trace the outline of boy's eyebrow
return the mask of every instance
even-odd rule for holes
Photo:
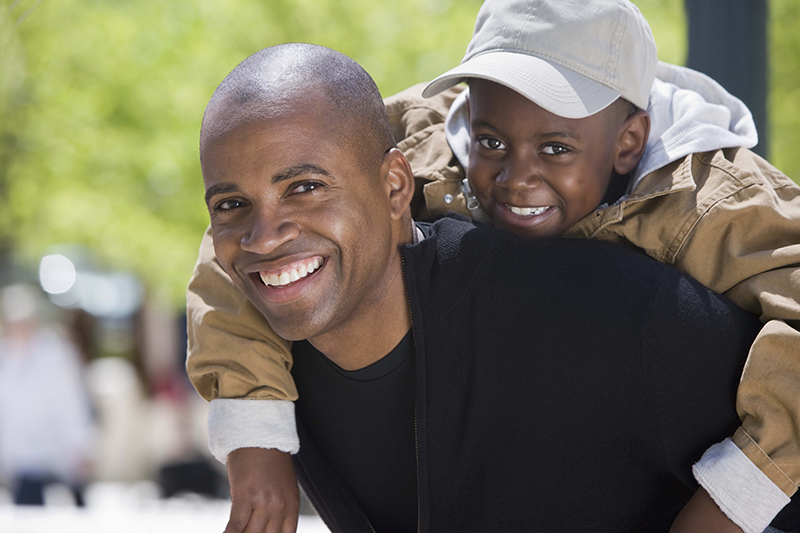
[[[229,182],[220,182],[222,183],[215,184],[208,188],[205,193],[205,202],[207,206],[211,198],[217,194],[221,194],[233,192],[240,192],[240,188],[236,184]]]
[[[538,136],[545,138],[559,138],[564,137],[572,139],[581,142],[582,138],[579,133],[573,130],[565,129],[565,130],[549,132],[543,133]]]
[[[581,135],[576,131],[568,129],[558,131],[553,131],[539,134],[536,136],[544,139],[559,138],[569,138],[580,142],[582,139]],[[473,128],[484,128],[492,130],[499,133],[499,129],[490,123],[482,119],[476,119],[470,123]]]
[[[304,174],[315,174],[332,177],[330,173],[324,169],[314,164],[299,164],[301,165],[296,165],[283,170],[272,177],[271,184],[276,184]]]
[[[490,129],[494,131],[499,133],[499,130],[493,125],[487,121],[480,119],[476,119],[471,122],[471,128],[481,128],[479,127]]]

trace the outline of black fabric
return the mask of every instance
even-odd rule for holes
[[[414,435],[414,369],[412,336],[410,331],[393,351],[372,365],[356,371],[346,371],[337,366],[307,342],[294,343],[292,350],[294,361],[292,372],[300,395],[296,403],[297,417],[303,420],[308,434],[352,493],[376,531],[382,533],[404,533],[417,531],[416,466]]]
[[[580,240],[527,240],[459,218],[446,218],[434,224],[429,238],[403,252],[415,340],[420,532],[506,531],[668,531],[671,521],[696,488],[689,469],[707,447],[729,436],[739,423],[734,407],[735,394],[745,357],[760,325],[756,319],[673,269],[635,252],[608,243]],[[307,438],[300,415],[301,450],[297,458],[302,481],[317,488],[313,497],[332,531],[360,531],[363,524],[348,520],[353,505],[339,479],[327,472],[315,447],[306,445]]]

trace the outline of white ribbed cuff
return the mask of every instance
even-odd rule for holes
[[[746,533],[762,533],[784,506],[790,502],[790,498],[757,467],[753,464],[745,454],[729,438],[710,447],[693,467],[694,476],[698,482],[708,493],[724,513]]]
[[[293,402],[280,400],[215,399],[210,402],[208,422],[209,434],[209,449],[214,456],[224,464],[227,460],[227,456],[235,449],[251,447],[275,449],[294,454],[299,451],[299,439],[297,435]]]

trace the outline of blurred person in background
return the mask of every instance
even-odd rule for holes
[[[47,325],[43,319],[40,298],[33,288],[23,285],[12,285],[0,291],[0,312],[2,316],[2,332],[0,336],[0,474],[11,486],[16,504],[44,505],[44,488],[53,483],[62,483],[71,487],[78,505],[82,507],[82,488],[87,478],[92,451],[94,423],[84,380],[82,360],[73,343],[55,327]]]

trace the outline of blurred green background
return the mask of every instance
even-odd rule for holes
[[[177,310],[183,305],[185,287],[193,266],[200,237],[208,222],[198,159],[198,133],[204,107],[217,84],[242,59],[261,48],[292,40],[326,45],[352,56],[374,76],[384,96],[429,79],[458,63],[469,40],[481,0],[227,0],[223,2],[208,0],[0,0],[0,250],[16,260],[36,265],[43,252],[62,243],[84,244],[108,267],[133,271],[144,279],[149,293]],[[800,60],[800,1],[770,0],[771,91],[769,96],[771,161],[797,181],[800,175]],[[686,25],[682,0],[640,0],[636,2],[652,25],[662,60],[683,65],[686,55]]]

